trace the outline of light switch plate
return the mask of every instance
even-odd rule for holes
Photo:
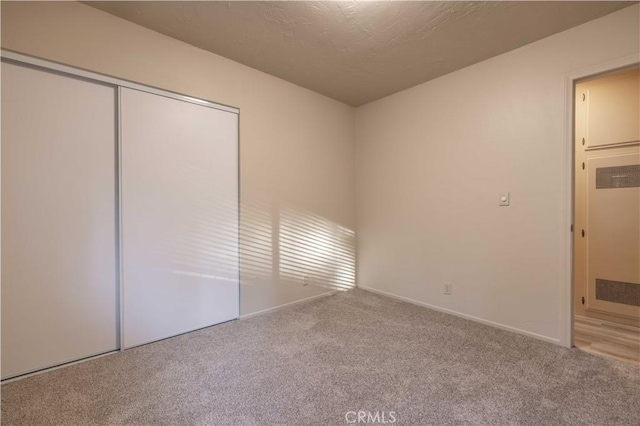
[[[500,193],[499,194],[499,206],[509,206],[510,202],[510,196],[509,192],[502,192]]]

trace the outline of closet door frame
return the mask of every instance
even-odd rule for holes
[[[4,49],[2,49],[0,54],[3,60],[8,60],[17,63],[27,64],[37,68],[51,70],[66,74],[116,86],[129,88],[171,98],[212,108],[237,114],[241,113],[239,108],[238,108],[166,90],[94,72],[38,58]]]
[[[133,82],[39,58],[4,49],[0,49],[0,61],[59,74],[99,84],[112,86],[116,91],[115,117],[116,121],[115,173],[116,179],[116,194],[114,194],[116,205],[115,223],[116,233],[116,287],[118,300],[116,318],[116,323],[119,349],[109,352],[18,376],[6,379],[2,383],[20,379],[44,372],[125,350],[124,339],[124,294],[122,258],[123,249],[122,244],[122,163],[121,88],[128,88],[231,113],[238,115],[238,123],[236,147],[237,181],[237,207],[238,239],[239,241],[240,205],[240,132],[239,108],[234,107],[162,89]],[[238,311],[240,313],[240,272],[238,268]],[[238,243],[238,257],[240,248]]]

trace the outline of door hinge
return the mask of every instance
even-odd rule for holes
[[[586,169],[585,168],[585,164],[586,163],[582,162],[582,170]]]
[[[583,136],[582,141],[582,145],[585,145],[585,139]]]
[[[581,234],[584,239],[585,236],[585,231],[586,230],[582,229]]]
[[[586,99],[586,94],[584,93],[583,92],[582,97],[583,103]]]
[[[573,223],[570,227],[570,232],[573,233],[574,231],[574,227]]]
[[[582,305],[586,304],[585,303],[585,300],[584,295],[581,299]]]

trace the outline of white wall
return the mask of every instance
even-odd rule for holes
[[[551,341],[561,340],[561,296],[564,286],[562,242],[568,230],[563,227],[565,76],[576,71],[639,52],[638,5],[634,6],[356,109],[357,148],[357,262],[358,285],[388,293],[507,327]],[[498,207],[498,191],[511,191],[511,207]],[[443,295],[443,282],[452,283],[452,296]]]
[[[358,284],[527,332],[552,341],[559,339],[562,283],[562,221],[564,74],[638,51],[638,5],[364,106],[355,110],[345,105],[276,78],[77,3],[2,2],[2,47],[79,67],[239,107],[241,111],[242,282],[242,315],[323,293],[326,289],[317,285],[301,286],[300,279],[279,275],[281,213],[301,218],[299,228],[304,232],[305,223],[347,236],[339,243],[353,251],[352,233],[356,220],[353,201],[357,179]],[[502,189],[512,192],[511,207],[497,207],[497,195]],[[453,295],[442,295],[443,280],[453,283]],[[353,136],[357,136],[357,174],[355,168]]]
[[[243,207],[241,217],[241,315],[248,314],[324,293],[331,284],[331,271],[344,264],[353,269],[353,259],[331,259],[324,263],[317,279],[311,274],[309,286],[302,286],[302,270],[286,274],[280,272],[280,218],[283,210],[303,232],[309,220],[321,225],[325,237],[338,239],[353,255],[354,237],[349,232],[355,229],[354,197],[355,183],[354,109],[346,105],[282,80],[75,2],[2,2],[2,47],[8,49],[121,78],[206,99],[240,108],[241,203]],[[312,244],[296,235],[289,235],[305,249]]]

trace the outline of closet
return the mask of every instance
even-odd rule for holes
[[[239,317],[238,214],[238,109],[224,106],[4,51],[2,55],[2,230],[2,380],[166,338]]]
[[[577,316],[596,319],[637,328],[640,324],[640,71],[636,65],[631,69],[623,70],[580,82],[576,85],[575,102],[575,226],[574,242],[575,252],[575,292],[574,311]]]

